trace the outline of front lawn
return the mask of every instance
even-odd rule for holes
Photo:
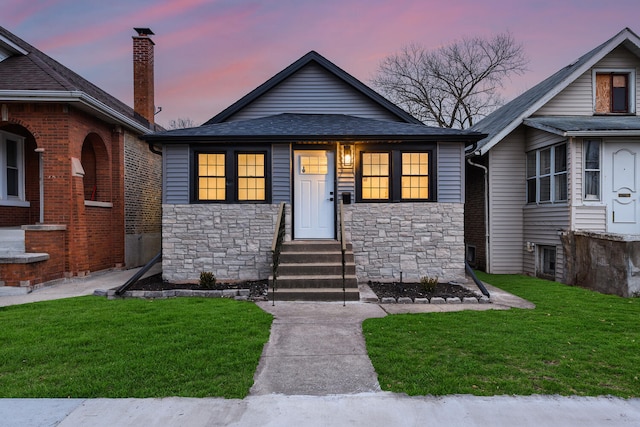
[[[181,298],[150,300],[130,299],[109,301],[105,298],[83,297],[0,308],[0,397],[45,398],[62,397],[85,398],[105,397],[109,398],[185,396],[194,397],[216,396],[230,398],[241,398],[247,395],[264,345],[268,339],[272,317],[252,303],[223,299]]]
[[[480,279],[535,303],[537,308],[530,310],[521,309],[397,315],[365,320],[363,327],[368,351],[383,390],[418,395],[472,394],[477,395],[511,395],[552,394],[590,396],[611,395],[627,398],[640,396],[640,299],[627,299],[598,293],[557,283],[519,275],[490,275],[478,273]]]

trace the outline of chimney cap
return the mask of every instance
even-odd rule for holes
[[[138,34],[138,36],[145,36],[154,35],[150,28],[138,28],[134,27],[134,29]]]

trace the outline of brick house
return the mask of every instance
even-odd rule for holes
[[[464,148],[485,135],[468,131],[427,127],[316,52],[311,51],[200,127],[160,132],[143,137],[163,150],[163,277],[170,281],[197,280],[201,271],[208,271],[225,280],[267,279],[271,271],[271,248],[280,206],[284,206],[285,240],[278,284],[287,290],[289,298],[297,298],[315,287],[316,298],[343,297],[330,292],[343,282],[337,279],[341,266],[335,255],[337,239],[343,237],[349,247],[347,273],[351,298],[357,299],[357,281],[419,280],[424,275],[447,281],[465,280],[463,229],[464,195]]]
[[[159,251],[160,235],[161,157],[153,153],[140,137],[156,130],[153,119],[153,43],[150,30],[141,28],[133,39],[134,51],[135,111],[0,26],[0,191],[0,286],[18,286],[30,288],[55,279],[86,275],[101,270],[142,265]]]

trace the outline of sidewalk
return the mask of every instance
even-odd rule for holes
[[[493,304],[402,304],[348,303],[344,308],[341,303],[275,302],[259,302],[258,306],[275,316],[271,333],[262,355],[249,396],[245,399],[195,398],[131,399],[0,399],[0,426],[55,426],[68,427],[91,426],[284,426],[484,426],[589,426],[640,426],[640,399],[562,397],[556,396],[507,396],[479,397],[466,395],[413,397],[381,391],[376,374],[366,352],[361,327],[362,320],[372,317],[384,317],[389,313],[488,309],[533,308],[529,302],[490,286]],[[92,294],[95,289],[109,289],[122,285],[136,270],[107,273],[84,279],[76,279],[24,295],[0,297],[0,306]]]

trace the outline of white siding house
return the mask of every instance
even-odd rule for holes
[[[634,257],[636,245],[640,244],[640,131],[639,102],[640,38],[627,28],[478,123],[471,129],[489,135],[467,150],[470,163],[488,166],[489,191],[484,200],[490,216],[485,225],[490,239],[485,239],[471,226],[465,238],[467,246],[486,245],[487,256],[477,261],[476,265],[492,273],[523,273],[591,287],[598,290],[628,296],[640,293],[640,283],[628,266],[640,263]],[[483,214],[476,208],[466,211],[467,223]],[[467,191],[483,191],[478,183],[467,182]],[[594,253],[607,253],[607,259],[594,259]]]

